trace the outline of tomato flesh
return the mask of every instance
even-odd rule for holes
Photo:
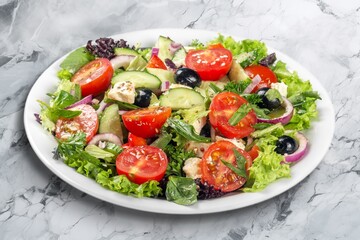
[[[242,119],[235,126],[229,125],[229,120],[242,104],[247,104],[247,101],[239,95],[231,92],[223,92],[216,95],[213,100],[210,106],[209,120],[214,129],[218,132],[224,136],[228,138],[243,138],[249,136],[254,130],[253,126],[257,120],[256,116],[253,110],[252,110]]]
[[[84,132],[86,135],[86,141],[89,142],[96,133],[98,129],[99,125],[98,116],[94,108],[86,104],[76,106],[68,110],[78,110],[83,112],[78,116],[70,119],[66,118],[59,118],[56,123],[55,132],[56,137],[60,140],[65,140],[74,134],[80,132]]]
[[[259,150],[260,150],[258,146],[256,145],[254,145],[250,150],[249,152],[248,150],[248,153],[251,157],[253,161],[257,158],[259,154]]]
[[[126,148],[123,152],[119,154],[116,160],[116,165],[117,173],[120,175],[125,174],[130,181],[139,184],[141,184],[150,180],[160,181],[163,177],[166,171],[168,160],[166,154],[160,149],[156,147],[150,146],[137,146]]]
[[[89,95],[93,95],[95,96],[100,94],[106,91],[110,85],[113,74],[113,69],[111,64],[109,60],[105,58],[100,58],[90,62],[78,70],[72,77],[71,81],[80,85],[83,98],[84,97]]]
[[[150,59],[147,65],[146,64],[146,68],[157,68],[167,70],[167,68],[163,61],[156,55],[153,55]]]
[[[148,107],[150,108],[145,108],[129,111],[122,115],[122,119],[126,128],[132,133],[138,137],[147,138],[153,137],[159,134],[161,128],[166,121],[171,115],[171,108],[167,107]]]
[[[271,83],[275,83],[278,82],[277,78],[275,74],[270,68],[260,65],[251,65],[253,66],[249,66],[244,69],[247,75],[252,79],[257,75],[259,75],[261,79],[261,81],[255,87],[252,91],[252,93],[253,93],[257,92],[260,88],[264,88],[265,87],[269,88],[271,87]]]
[[[130,132],[129,131],[128,138],[128,145],[131,146],[142,146],[147,145],[147,143],[146,139],[139,137]]]
[[[234,151],[234,149],[240,153],[246,160],[245,167],[247,171],[251,166],[252,161],[248,153],[241,149],[236,147],[234,144],[228,141],[221,140],[212,144],[205,152],[202,159],[200,164],[202,175],[202,181],[207,183],[212,186],[216,189],[225,192],[230,192],[240,188],[246,182],[246,178],[239,176],[235,173],[229,168],[223,164],[221,160],[231,163],[235,166],[237,166]]]
[[[190,51],[186,56],[185,61],[186,66],[191,69],[197,72],[202,80],[215,81],[220,79],[226,75],[230,69],[232,62],[232,54],[229,50],[224,48],[217,45],[204,50],[194,50]]]

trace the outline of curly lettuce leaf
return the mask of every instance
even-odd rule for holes
[[[253,64],[257,64],[260,60],[267,56],[267,50],[266,46],[263,42],[256,40],[247,39],[240,41],[235,41],[232,37],[228,36],[226,37],[220,34],[216,38],[208,43],[213,44],[220,43],[226,48],[230,50],[236,60],[243,68]]]
[[[245,192],[256,192],[260,191],[264,189],[271,183],[283,177],[290,178],[290,165],[283,163],[284,160],[284,156],[277,154],[274,150],[276,146],[274,144],[277,138],[269,136],[268,138],[263,138],[257,143],[260,148],[259,155],[253,163],[253,164],[249,170],[249,177],[247,182],[245,188],[241,189]]]
[[[140,185],[133,183],[123,175],[115,175],[115,170],[114,170],[106,164],[84,150],[86,143],[86,135],[83,133],[78,133],[64,141],[60,141],[57,150],[60,157],[64,159],[65,164],[76,169],[77,172],[85,176],[93,179],[102,186],[110,190],[115,191],[120,193],[137,197],[156,197],[162,194],[162,190],[159,186],[159,182],[155,181],[149,181]]]
[[[318,114],[316,107],[316,100],[321,99],[317,92],[313,91],[311,83],[308,81],[304,81],[298,76],[297,72],[291,72],[286,68],[286,64],[284,62],[278,61],[273,68],[273,70],[277,77],[279,81],[284,82],[288,86],[287,90],[288,90],[287,98],[291,101],[294,106],[295,111],[293,116],[289,123],[285,127],[286,129],[297,130],[301,130],[310,128],[312,120],[316,118]]]
[[[189,124],[193,124],[196,120],[207,116],[210,111],[208,110],[206,110],[205,105],[200,105],[192,108],[186,109],[181,109],[176,112],[182,116],[184,121]]]

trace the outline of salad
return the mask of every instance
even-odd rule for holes
[[[221,197],[232,192],[254,192],[261,191],[277,179],[290,177],[290,167],[304,157],[309,147],[308,141],[302,131],[310,128],[311,121],[317,118],[316,100],[321,99],[318,93],[312,90],[311,82],[300,79],[296,72],[289,71],[284,62],[276,59],[276,53],[268,53],[265,43],[255,40],[236,41],[231,37],[220,35],[207,43],[196,40],[184,45],[164,36],[160,36],[153,47],[130,46],[124,39],[100,38],[70,53],[60,65],[57,75],[59,83],[54,93],[48,93],[49,101],[38,100],[42,110],[35,114],[36,120],[55,137],[58,143],[54,156],[81,174],[93,179],[107,189],[131,196],[161,198],[183,205],[191,205],[200,200]]]

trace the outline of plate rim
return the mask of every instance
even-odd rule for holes
[[[92,179],[85,177],[63,163],[63,161],[59,161],[52,159],[49,160],[45,155],[51,155],[52,149],[47,153],[43,153],[40,149],[33,132],[32,126],[35,121],[31,110],[32,104],[37,104],[32,97],[41,81],[44,78],[52,71],[59,69],[59,64],[72,50],[52,63],[48,67],[37,79],[31,89],[26,99],[23,118],[26,135],[33,150],[37,156],[44,164],[48,168],[56,175],[71,186],[96,198],[119,206],[141,211],[165,214],[174,214],[183,215],[204,214],[222,212],[248,207],[267,200],[279,195],[295,186],[305,179],[320,163],[327,153],[334,135],[335,127],[335,115],[334,108],[328,93],[317,78],[299,63],[287,55],[278,50],[273,48],[264,41],[269,51],[274,51],[281,59],[298,72],[300,76],[304,75],[308,76],[309,80],[315,89],[320,92],[322,99],[320,104],[327,108],[326,116],[331,116],[331,118],[325,118],[328,125],[327,130],[328,137],[322,141],[323,146],[316,162],[312,164],[312,167],[295,179],[292,177],[289,179],[281,179],[270,184],[267,188],[260,192],[254,193],[244,193],[234,194],[220,198],[208,200],[202,200],[191,206],[184,206],[169,202],[163,199],[141,198],[136,198],[118,193],[104,188],[98,184]],[[210,36],[216,37],[219,32],[197,29],[159,28],[135,31],[117,34],[110,36],[116,38],[126,38],[128,36],[146,35],[147,38],[152,38],[154,43],[160,34],[167,35],[175,39],[182,34],[182,38],[187,38],[190,42],[192,38],[187,35],[199,35],[211,40]],[[256,198],[251,196],[252,202],[243,202],[236,206],[233,206],[227,203],[240,199],[243,194],[250,194]],[[221,32],[225,36],[231,36],[235,39],[240,40],[245,38],[231,34]],[[285,188],[279,189],[274,187],[285,181],[288,183]],[[89,184],[90,188],[81,183],[76,181],[80,181]],[[40,133],[41,136],[48,135],[48,137],[53,137],[49,134]],[[318,122],[311,122],[314,127]],[[42,131],[47,132],[39,125]],[[63,165],[67,168],[58,167]],[[313,127],[309,131],[314,131]],[[162,204],[157,204],[160,200]],[[71,170],[72,174],[68,174]],[[95,183],[98,187],[94,186]]]

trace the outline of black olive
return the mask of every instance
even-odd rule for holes
[[[137,88],[136,91],[135,102],[133,103],[137,106],[142,107],[148,107],[150,104],[152,92],[150,89],[146,88]]]
[[[201,80],[197,72],[191,69],[187,68],[179,68],[175,73],[175,82],[180,84],[188,86],[192,88],[196,87],[201,85]]]
[[[261,95],[261,103],[260,101],[257,105],[261,108],[266,108],[270,110],[273,110],[278,108],[281,106],[281,102],[280,99],[276,98],[271,100],[269,100],[266,96],[267,91],[271,88],[266,88],[266,87],[258,90],[257,93],[260,97]]]
[[[289,136],[284,135],[284,136],[279,137],[276,143],[275,153],[276,152],[282,155],[287,154],[291,154],[295,152],[298,148],[298,144],[295,139]]]
[[[211,126],[209,121],[207,121],[205,125],[203,127],[200,132],[200,135],[206,137],[210,137],[211,133]]]

